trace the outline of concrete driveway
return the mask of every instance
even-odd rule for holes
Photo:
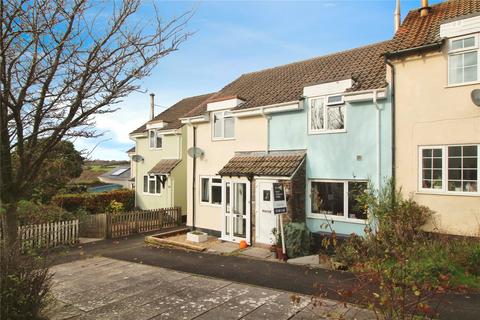
[[[101,257],[97,257],[54,266],[51,270],[54,274],[54,285],[53,292],[57,301],[47,312],[47,316],[52,319],[195,319],[323,319],[339,318],[342,316],[347,319],[371,319],[372,315],[368,312],[352,307],[345,308],[342,304],[328,300],[314,300],[310,297],[287,292],[195,275],[147,265]]]

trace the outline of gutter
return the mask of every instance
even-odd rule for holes
[[[400,57],[412,54],[419,53],[426,51],[431,51],[440,50],[444,42],[443,38],[442,40],[436,42],[431,44],[416,47],[404,49],[392,52],[388,52],[384,54],[384,57],[386,57],[386,59]]]

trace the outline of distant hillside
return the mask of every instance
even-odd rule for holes
[[[103,160],[93,160],[91,161],[85,161],[84,164],[82,174],[77,178],[72,180],[69,184],[103,184],[97,178],[104,173],[114,169],[119,166],[128,166],[130,163],[127,161]]]

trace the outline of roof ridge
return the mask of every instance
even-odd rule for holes
[[[236,80],[237,80],[241,77],[248,75],[254,74],[281,68],[293,65],[307,62],[322,58],[326,58],[332,56],[340,54],[343,54],[358,50],[364,49],[370,47],[377,46],[382,44],[386,44],[392,41],[391,39],[387,40],[377,42],[365,45],[340,51],[329,53],[325,55],[313,57],[308,59],[291,62],[286,64],[254,71],[241,74]]]

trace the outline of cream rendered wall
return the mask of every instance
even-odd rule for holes
[[[174,190],[175,178],[173,174],[168,180],[160,195],[155,195],[143,193],[143,177],[151,169],[162,159],[177,159],[181,156],[180,147],[181,135],[163,135],[163,149],[150,149],[147,136],[136,138],[136,154],[142,156],[144,160],[141,162],[136,163],[136,186],[135,190],[136,196],[136,205],[142,209],[154,209],[174,206]]]
[[[200,203],[200,176],[215,176],[222,167],[234,156],[235,152],[246,151],[265,151],[267,148],[267,121],[264,117],[258,116],[257,117],[239,118],[235,118],[235,138],[232,140],[212,141],[211,122],[188,125],[188,147],[193,147],[193,125],[197,126],[197,147],[201,148],[204,152],[204,156],[197,158],[196,169],[196,192],[195,196],[196,208],[195,217],[195,226],[200,228],[221,231],[222,207],[215,205],[208,205]],[[187,225],[192,226],[192,207],[193,159],[188,156],[187,181],[187,196],[188,208]]]
[[[436,212],[435,219],[436,226],[440,232],[465,235],[480,235],[480,197],[465,195],[445,195],[422,193],[418,192],[419,164],[419,155],[418,146],[427,145],[434,145],[480,143],[480,108],[475,106],[471,101],[470,94],[473,89],[480,88],[480,84],[467,85],[454,87],[447,87],[447,56],[446,52],[428,54],[428,55],[411,57],[407,59],[395,61],[396,83],[396,181],[406,195],[413,195],[414,199],[420,203],[429,207]]]

